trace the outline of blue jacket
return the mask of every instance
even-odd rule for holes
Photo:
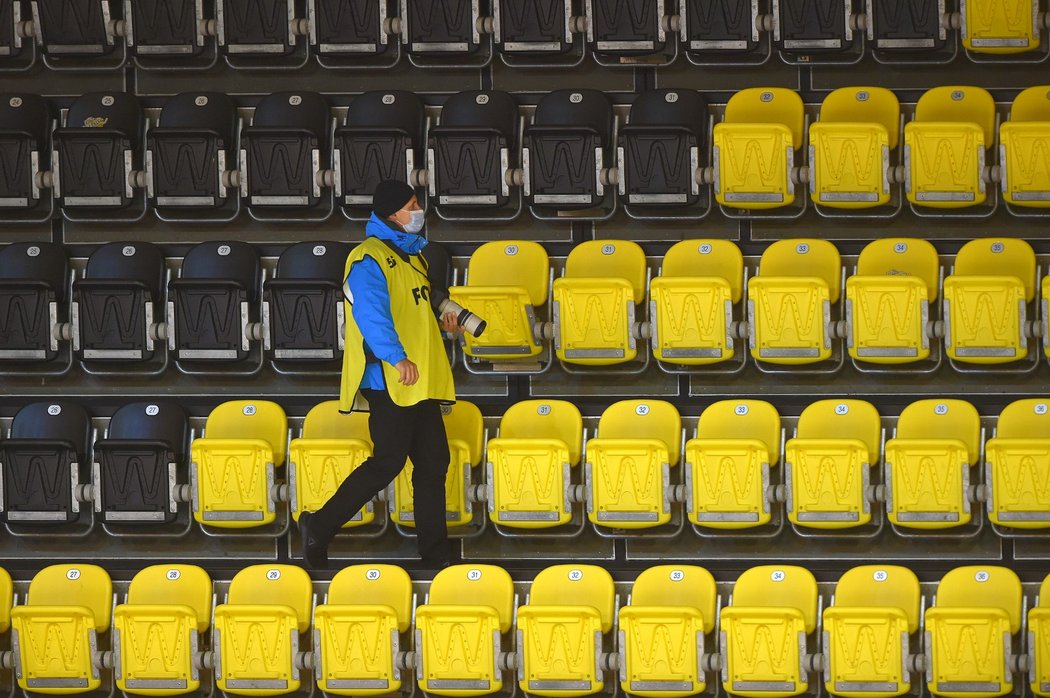
[[[390,298],[385,276],[375,260],[367,257],[353,265],[344,283],[344,293],[351,304],[353,318],[364,337],[367,350],[378,359],[393,366],[407,357],[393,324],[390,308]],[[417,254],[426,244],[426,239],[419,235],[405,232],[392,227],[373,213],[366,225],[366,237],[375,237],[388,242],[406,254]],[[386,385],[379,361],[373,361],[366,364],[360,388],[378,390],[386,390]]]

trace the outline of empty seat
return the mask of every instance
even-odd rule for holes
[[[847,349],[853,360],[881,364],[902,364],[928,359],[931,353],[929,323],[930,317],[930,304],[939,299],[940,267],[937,250],[926,240],[914,238],[884,238],[865,245],[858,258],[856,272],[847,278],[845,308],[847,326]]]
[[[779,464],[781,443],[781,420],[774,406],[762,400],[725,400],[716,402],[704,409],[699,418],[696,437],[685,443],[686,486],[687,490],[686,510],[689,521],[698,526],[714,529],[743,529],[764,525],[771,521],[773,470]]]
[[[491,4],[495,27],[494,34],[496,48],[505,56],[532,55],[558,55],[572,50],[573,40],[570,21],[573,9],[571,0],[496,0]]]
[[[680,457],[682,436],[680,415],[675,407],[667,401],[642,399],[618,401],[605,410],[599,420],[597,436],[587,441],[585,475],[588,519],[597,527],[633,529],[648,528],[668,523],[671,517],[670,504],[671,468],[677,465]]]
[[[58,524],[76,521],[80,515],[80,502],[76,497],[79,484],[90,482],[88,457],[92,431],[90,417],[81,405],[66,401],[29,403],[15,414],[8,439],[0,442],[0,460],[2,464],[3,516],[8,523],[31,524]]]
[[[881,423],[876,409],[869,402],[853,399],[829,399],[813,403],[804,410],[798,420],[795,437],[788,441],[785,448],[788,517],[793,524],[812,528],[839,529],[861,526],[870,522],[872,517],[868,488],[872,467],[877,466],[881,455]]]
[[[620,59],[625,63],[630,63],[632,57],[664,52],[668,40],[665,29],[665,2],[654,2],[646,0],[589,0],[587,7],[587,34],[588,44],[596,56],[606,56],[613,59]]]
[[[457,2],[453,0],[401,0],[402,41],[410,53],[425,57],[462,58],[464,54],[472,54],[478,52],[482,42],[478,26],[479,6],[474,3]]]
[[[1013,690],[1014,638],[1022,626],[1023,591],[1017,575],[1009,568],[992,566],[965,566],[953,569],[943,577],[937,587],[934,605],[925,611],[927,687],[937,695],[955,697],[1008,695]]]
[[[806,364],[828,359],[832,356],[833,322],[832,306],[837,303],[840,295],[842,267],[839,252],[831,242],[818,239],[788,239],[777,241],[767,247],[760,260],[758,275],[749,280],[747,289],[749,313],[750,352],[756,360],[779,364]]]
[[[727,103],[723,120],[714,126],[713,160],[715,199],[723,206],[739,209],[768,209],[791,205],[795,200],[795,185],[792,175],[796,150],[802,146],[804,134],[804,104],[796,92],[783,88],[746,88],[734,94]]]
[[[612,578],[602,566],[566,564],[548,567],[537,574],[532,583],[527,603],[517,610],[518,685],[527,694],[554,697],[583,696],[603,691],[604,675],[601,669],[603,636],[613,629],[616,594]]]
[[[176,695],[197,691],[201,684],[198,649],[204,645],[202,636],[210,628],[213,596],[211,580],[206,571],[195,565],[167,563],[147,567],[135,575],[130,584],[125,602],[115,607],[113,618],[114,675],[118,690],[149,695]]]
[[[575,245],[566,259],[564,276],[555,279],[553,286],[553,303],[554,343],[557,357],[564,362],[583,365],[611,365],[632,361],[637,355],[635,319],[636,306],[645,300],[647,269],[644,250],[636,243],[628,240],[618,241],[591,240]]]
[[[963,46],[969,51],[986,54],[1013,54],[1039,49],[1041,42],[1042,16],[1039,12],[1039,3],[1031,0],[967,0],[961,4],[961,25],[960,29]]]
[[[212,646],[216,684],[221,691],[241,695],[276,695],[294,692],[300,688],[302,679],[300,669],[302,658],[299,649],[301,635],[309,630],[313,597],[310,577],[303,568],[290,565],[271,564],[250,566],[237,573],[231,581],[225,602],[215,608]]]
[[[583,424],[579,409],[567,400],[525,400],[510,406],[501,419],[498,437],[488,441],[486,445],[489,516],[493,523],[513,528],[538,529],[567,524],[572,518],[572,471],[581,459]]]
[[[284,464],[287,439],[287,420],[283,409],[275,403],[267,401],[227,401],[215,408],[208,417],[203,437],[194,439],[191,445],[191,482],[194,518],[201,524],[225,528],[240,528],[260,526],[273,522],[276,517],[272,490],[275,480],[275,469]]]
[[[287,55],[294,52],[298,38],[294,0],[215,0],[216,17],[220,19],[218,33],[219,44],[229,56],[260,56],[269,57]]]
[[[195,2],[179,2],[175,0],[136,0],[125,4],[125,38],[129,51],[139,59],[181,62],[185,59],[201,56],[205,49],[205,35],[201,29],[204,19],[203,4]],[[223,21],[227,21],[224,14]]]
[[[349,0],[308,0],[307,10],[310,21],[310,40],[320,58],[341,57],[358,61],[389,52],[395,40],[388,37],[384,24],[388,18],[387,9],[378,3],[360,3]]]
[[[1027,316],[1026,305],[1034,299],[1037,273],[1036,259],[1032,248],[1025,240],[1006,238],[979,238],[964,244],[956,256],[951,275],[944,279],[943,315],[945,323],[945,349],[951,359],[972,364],[999,364],[1025,358],[1028,353]]]
[[[51,361],[58,356],[58,341],[53,329],[65,313],[65,303],[68,297],[69,262],[63,247],[58,243],[42,242],[38,243],[14,243],[0,248],[0,361]]]
[[[500,691],[503,686],[503,674],[500,663],[502,647],[501,637],[511,631],[515,607],[515,596],[512,578],[506,571],[495,565],[460,564],[440,571],[433,579],[425,604],[416,609],[415,622],[418,655],[422,660],[418,670],[422,679],[421,686],[427,693],[460,697],[486,695]]]
[[[16,682],[23,691],[51,694],[83,693],[99,689],[102,684],[102,670],[95,655],[99,647],[98,637],[109,630],[113,600],[112,583],[107,572],[96,564],[64,563],[45,567],[32,578],[25,603],[12,608],[11,619]]]
[[[344,567],[331,580],[324,603],[314,609],[314,655],[318,688],[330,694],[357,696],[382,695],[395,691],[414,678],[401,668],[401,650],[403,639],[410,629],[415,605],[411,579],[403,569],[395,565],[371,563]]]
[[[1009,120],[1001,124],[999,131],[1000,147],[1001,187],[1004,199],[1009,204],[1023,207],[1044,208],[1050,207],[1050,84],[1023,89],[1012,102]]]
[[[14,596],[13,583],[9,573],[0,566],[0,633],[5,633],[9,630],[11,623],[11,613]]]
[[[930,89],[922,95],[917,103],[913,120],[905,125],[904,163],[906,197],[914,205],[938,208],[961,208],[985,203],[987,195],[984,173],[986,149],[994,144],[996,112],[993,97],[984,88],[969,86],[943,86]]]
[[[33,25],[39,48],[45,56],[53,59],[72,58],[99,58],[112,54],[116,48],[115,39],[111,19],[115,18],[113,10],[119,11],[119,3],[108,0],[34,0],[31,4]]]
[[[1050,695],[1050,624],[1050,574],[1040,584],[1036,605],[1028,611],[1029,643],[1029,660],[1031,669],[1029,675],[1029,687],[1035,695],[1043,697]]]
[[[25,11],[24,3],[20,0],[16,0],[9,3],[4,3],[0,8],[0,58],[6,63],[15,58],[20,57],[26,45],[31,43],[23,34],[20,27]]]
[[[706,677],[702,667],[706,636],[715,630],[718,608],[718,594],[714,578],[705,568],[688,565],[656,565],[639,574],[632,587],[629,603],[619,611],[621,667],[620,686],[626,693],[652,698],[673,698],[701,693],[706,687]]]
[[[37,95],[21,93],[8,93],[0,95],[0,160],[3,164],[0,174],[0,213],[12,213],[32,210],[51,195],[42,193],[37,178],[38,173],[48,169],[47,164],[50,158],[49,132],[52,121],[48,104],[43,98]]]
[[[737,56],[757,51],[760,44],[758,25],[758,4],[748,0],[721,0],[715,3],[704,0],[683,0],[679,6],[679,11],[684,47],[691,56],[715,60],[724,56]]]
[[[819,591],[813,575],[803,567],[764,565],[750,568],[737,578],[729,605],[721,609],[722,686],[733,695],[754,697],[775,695],[790,696],[807,692],[809,685],[807,666],[808,637],[817,628]]]
[[[946,47],[947,29],[942,20],[944,9],[944,2],[915,2],[911,0],[869,0],[867,7],[868,39],[873,42],[872,46],[875,50],[896,53],[905,52],[909,53],[918,52],[939,51]]]
[[[988,490],[987,509],[990,522],[1011,529],[1029,529],[1050,528],[1050,441],[1047,429],[1050,424],[1050,402],[1044,398],[1015,400],[1005,407],[999,417],[994,437],[988,440],[985,449],[985,483]]]
[[[911,688],[911,673],[908,668],[911,651],[910,639],[920,627],[922,600],[919,582],[915,574],[905,567],[878,564],[854,567],[843,574],[836,583],[833,604],[822,612],[825,636],[824,649],[826,661],[824,684],[826,689],[834,695],[861,697],[894,696],[908,693]]]
[[[813,0],[803,3],[773,0],[773,33],[775,44],[780,51],[791,54],[817,54],[840,51],[850,47],[854,39],[850,13],[850,3],[837,0]]]

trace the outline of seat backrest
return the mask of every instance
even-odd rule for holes
[[[677,464],[680,454],[682,429],[680,414],[674,405],[664,400],[632,399],[617,402],[609,406],[600,416],[597,435],[602,438],[623,439],[656,439],[665,443],[669,452],[670,465]]]
[[[901,413],[897,424],[896,437],[903,439],[953,439],[961,441],[965,444],[968,456],[968,463],[972,465],[977,463],[980,451],[981,430],[980,417],[973,405],[967,401],[954,399],[927,399],[910,403]]]
[[[204,632],[210,624],[213,596],[212,581],[205,570],[195,565],[168,563],[146,567],[134,576],[129,586],[127,597],[127,604],[154,605],[181,605],[189,607],[195,612],[198,632]]]
[[[900,109],[899,100],[893,92],[885,88],[879,87],[864,86],[862,87],[843,87],[832,91],[822,102],[819,115],[820,121],[827,122],[877,123],[886,129],[889,139],[890,149],[897,148],[900,124]]]
[[[1034,251],[1029,243],[1022,239],[1008,238],[979,238],[968,242],[962,246],[956,256],[952,274],[972,275],[1016,276],[1024,285],[1026,301],[1030,301],[1034,298],[1037,278],[1037,262]]]
[[[727,240],[706,239],[700,240],[692,239],[679,241],[667,251],[663,259],[660,275],[666,277],[707,277],[722,278],[729,284],[733,302],[738,302],[742,294],[744,265],[742,253],[735,243]]]
[[[47,101],[39,95],[26,93],[2,93],[0,97],[0,130],[7,132],[20,132],[29,133],[40,147],[46,143],[47,134],[51,121],[51,114]]]
[[[644,250],[636,243],[628,240],[608,241],[591,240],[575,245],[567,257],[565,267],[565,276],[573,278],[622,278],[632,285],[635,303],[641,303],[645,298],[647,269]]]
[[[330,605],[381,605],[390,607],[395,611],[400,632],[406,632],[411,625],[413,601],[412,582],[407,572],[399,566],[379,563],[353,565],[343,568],[332,579],[328,589],[326,603]]]
[[[284,462],[287,432],[287,419],[283,408],[274,402],[262,400],[234,400],[220,404],[209,415],[206,422],[205,436],[214,439],[259,439],[269,443],[273,451],[276,466]]]
[[[64,248],[60,244],[44,242],[38,243],[23,243],[11,244],[0,248],[0,280],[27,280],[42,281],[55,292],[57,301],[61,302],[65,298],[69,274],[69,263]]]
[[[716,583],[711,573],[702,567],[691,565],[658,565],[648,568],[639,574],[633,585],[629,605],[634,606],[666,606],[696,608],[702,613],[704,633],[713,631],[717,613],[718,595]]]
[[[414,93],[403,90],[376,90],[366,92],[354,98],[347,111],[345,122],[346,127],[372,128],[401,131],[411,138],[415,147],[422,146],[425,128],[425,112],[422,100]]]
[[[1023,592],[1020,580],[1015,572],[1007,567],[988,565],[960,566],[948,572],[938,584],[935,603],[935,607],[988,608],[1000,608],[1009,616],[1012,634],[1019,631],[1022,617],[1023,599]]]
[[[980,87],[970,86],[947,85],[932,88],[924,93],[918,100],[915,110],[915,120],[923,122],[948,122],[973,123],[982,129],[986,148],[991,146],[994,140],[995,120],[996,116],[994,99],[988,91]]]
[[[0,633],[6,632],[10,626],[11,615],[11,611],[13,603],[13,583],[9,573],[0,566]]]
[[[550,272],[549,256],[543,246],[536,242],[514,240],[510,241],[493,241],[485,243],[475,250],[468,263],[467,280],[468,285],[481,286],[513,286],[523,288],[527,291],[531,305],[538,307],[546,303],[549,288]]]
[[[797,437],[809,439],[857,439],[864,443],[868,451],[870,464],[874,464],[879,456],[881,439],[881,421],[876,408],[870,403],[862,400],[848,399],[828,399],[815,402],[804,409],[799,418],[797,426]]]
[[[452,95],[442,107],[440,118],[440,126],[496,129],[506,140],[507,146],[512,150],[517,147],[520,119],[517,102],[509,93],[496,90],[466,90]]]
[[[629,124],[636,126],[675,126],[687,129],[696,137],[699,145],[703,146],[708,118],[706,102],[698,91],[687,89],[662,88],[649,90],[638,95],[632,104],[629,114]]]
[[[1020,439],[1043,438],[1050,434],[1050,398],[1028,398],[1014,401],[1007,405],[1002,411],[999,417],[996,430],[996,438],[1016,438]]]
[[[227,604],[274,605],[284,605],[292,608],[296,613],[299,632],[304,632],[309,628],[313,596],[311,579],[304,569],[295,565],[272,564],[261,564],[247,567],[236,574],[230,583],[227,598]]]
[[[130,140],[132,147],[139,143],[143,129],[143,117],[141,105],[135,95],[124,92],[89,92],[78,97],[70,106],[66,115],[66,128],[103,128],[118,131]]]
[[[106,570],[93,564],[63,563],[46,567],[36,574],[29,585],[27,605],[38,606],[81,606],[92,610],[96,632],[105,632],[110,625],[113,596],[111,579]]]
[[[1044,579],[1040,585],[1038,595],[1037,607],[1042,608],[1046,608],[1050,607],[1050,573]]]
[[[323,96],[315,92],[305,91],[275,92],[262,98],[257,105],[252,118],[252,126],[305,130],[317,139],[324,151],[328,148],[331,114],[329,103]]]
[[[574,403],[564,400],[540,400],[521,401],[511,405],[503,415],[500,424],[499,436],[503,438],[550,438],[562,440],[568,448],[572,464],[577,463],[581,456],[583,432],[583,425],[581,413]]]
[[[158,125],[164,127],[190,128],[213,131],[220,137],[225,145],[230,146],[234,141],[237,124],[237,107],[229,96],[220,92],[183,92],[173,96],[167,100],[161,110]]]
[[[472,403],[459,399],[455,404],[442,407],[442,415],[448,440],[458,439],[467,444],[471,464],[476,466],[480,461],[483,454],[484,438],[484,421],[480,409]]]
[[[907,617],[910,632],[915,632],[920,624],[921,592],[919,581],[915,574],[909,568],[893,565],[862,565],[846,571],[840,578],[835,587],[834,607],[881,607],[901,609]]]
[[[727,102],[724,115],[724,123],[772,123],[781,124],[788,128],[792,135],[792,143],[794,150],[800,148],[803,142],[805,119],[804,103],[797,93],[787,88],[765,87],[753,87],[738,91]]]
[[[179,404],[170,402],[158,403],[142,401],[127,404],[118,409],[110,420],[107,431],[107,439],[154,441],[160,441],[168,444],[179,462],[186,450],[189,433],[187,414]]]
[[[768,402],[759,400],[734,399],[715,402],[703,410],[699,417],[697,433],[699,438],[712,439],[756,439],[766,444],[772,466],[779,461],[781,440],[781,419],[775,407]]]
[[[142,283],[149,289],[152,298],[155,302],[161,299],[165,275],[165,262],[163,254],[159,248],[148,242],[117,242],[104,245],[93,252],[89,257],[83,278],[94,279],[132,280]]]
[[[915,238],[883,238],[869,243],[862,250],[858,258],[857,276],[892,276],[907,275],[919,277],[925,284],[929,301],[934,301],[938,296],[940,265],[936,248],[926,240]]]
[[[348,243],[334,241],[319,241],[315,242],[303,242],[292,244],[283,251],[278,259],[275,278],[291,279],[326,280],[338,286],[342,284],[346,260],[352,247]]]
[[[317,404],[308,412],[303,423],[302,436],[309,439],[360,439],[372,445],[368,424],[369,412],[353,412],[346,414],[339,411],[339,400],[329,400]]]
[[[1045,122],[1050,121],[1050,85],[1046,84],[1027,88],[1018,93],[1012,104],[1010,114],[1010,121],[1021,122]]]
[[[186,279],[215,279],[232,280],[243,285],[251,301],[256,300],[261,276],[259,265],[259,252],[251,245],[238,241],[221,242],[216,240],[197,244],[188,250],[183,260],[179,277]]]
[[[35,402],[24,406],[15,415],[11,424],[10,438],[14,439],[67,441],[72,444],[80,463],[84,464],[88,453],[92,429],[90,417],[85,409],[79,404],[67,401]]]
[[[835,246],[826,240],[814,239],[787,239],[774,242],[765,250],[760,259],[759,274],[763,276],[813,277],[823,279],[828,286],[830,302],[836,302],[840,292],[842,267],[840,254]]]
[[[737,607],[796,608],[802,613],[807,634],[816,628],[819,592],[814,576],[804,567],[785,565],[764,565],[751,568],[742,573],[733,587],[731,605]]]
[[[613,580],[608,571],[596,565],[574,564],[562,564],[548,567],[540,571],[533,580],[529,593],[528,604],[538,606],[589,606],[595,608],[600,615],[603,632],[608,632],[612,626],[614,614],[616,593]]]
[[[514,591],[513,582],[509,574],[502,568],[494,565],[476,564],[462,564],[451,566],[440,571],[432,581],[427,599],[428,605],[473,605],[493,608],[499,616],[501,629],[504,633],[509,631],[513,620],[514,608]]]
[[[564,89],[551,92],[541,98],[534,111],[533,124],[541,126],[587,127],[595,131],[603,145],[610,145],[614,118],[611,100],[604,92],[591,89]]]

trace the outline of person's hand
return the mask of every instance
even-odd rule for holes
[[[418,369],[415,363],[406,358],[395,364],[395,368],[399,371],[399,382],[404,385],[408,386],[412,386],[418,381],[419,375]]]
[[[458,320],[458,314],[449,311],[442,316],[440,324],[442,331],[451,334],[460,334],[464,331]]]

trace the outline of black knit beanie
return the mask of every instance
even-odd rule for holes
[[[404,207],[415,194],[413,188],[406,183],[398,180],[389,179],[381,181],[377,186],[373,198],[373,212],[380,218],[385,219]]]

